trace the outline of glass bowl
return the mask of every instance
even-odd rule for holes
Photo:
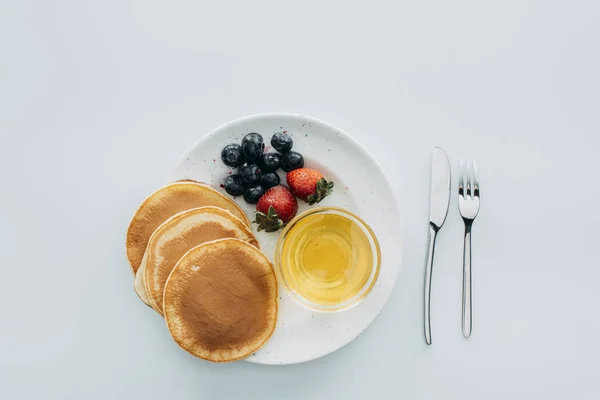
[[[378,241],[372,229],[359,217],[344,209],[333,207],[317,207],[304,212],[289,222],[280,235],[275,251],[275,267],[278,278],[291,298],[299,304],[313,311],[326,312],[334,312],[348,309],[362,301],[374,287],[380,272],[381,254]]]

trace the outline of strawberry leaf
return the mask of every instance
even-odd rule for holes
[[[260,212],[255,212],[255,221],[252,222],[258,224],[257,230],[259,231],[264,231],[269,233],[274,232],[284,227],[285,225],[281,219],[279,219],[277,214],[273,206],[269,206],[267,214]]]
[[[329,182],[324,178],[322,178],[317,181],[316,188],[315,192],[313,194],[309,195],[307,200],[309,205],[313,205],[320,202],[327,196],[332,194],[334,185],[334,182]]]

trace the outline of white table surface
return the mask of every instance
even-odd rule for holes
[[[596,399],[600,397],[600,264],[597,259],[599,212],[600,6],[595,1],[450,1],[293,2],[256,0],[247,2],[159,1],[0,1],[0,272],[0,398],[5,399],[460,399]],[[389,173],[406,221],[405,259],[397,287],[381,317],[355,342],[322,360],[288,367],[267,367],[242,362],[215,366],[188,356],[171,341],[161,321],[136,298],[124,252],[124,234],[133,211],[148,192],[163,184],[181,154],[205,132],[236,117],[267,111],[285,111],[310,115],[340,126],[367,146]],[[427,229],[429,156],[435,144],[446,149],[455,170],[460,156],[477,158],[482,182],[482,208],[473,230],[474,335],[466,341],[460,331],[462,225],[453,196],[449,216],[439,238],[433,285],[433,346],[425,346],[422,333],[422,289]]]

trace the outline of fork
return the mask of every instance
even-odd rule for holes
[[[466,162],[461,158],[459,166],[460,171],[459,176],[459,202],[458,200],[459,211],[465,225],[463,263],[463,284],[462,307],[462,333],[465,338],[470,337],[472,330],[472,294],[471,271],[471,231],[474,220],[478,214],[480,206],[480,197],[479,180],[475,161],[471,162]]]

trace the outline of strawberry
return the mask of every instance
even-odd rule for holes
[[[328,182],[320,171],[308,168],[298,168],[287,173],[286,179],[292,193],[299,198],[305,201],[310,205],[320,202],[324,198],[332,193],[334,185],[334,182]]]
[[[262,195],[257,204],[254,223],[258,223],[258,231],[274,232],[280,229],[296,215],[298,208],[298,203],[295,197],[286,186],[278,185],[269,189]]]

